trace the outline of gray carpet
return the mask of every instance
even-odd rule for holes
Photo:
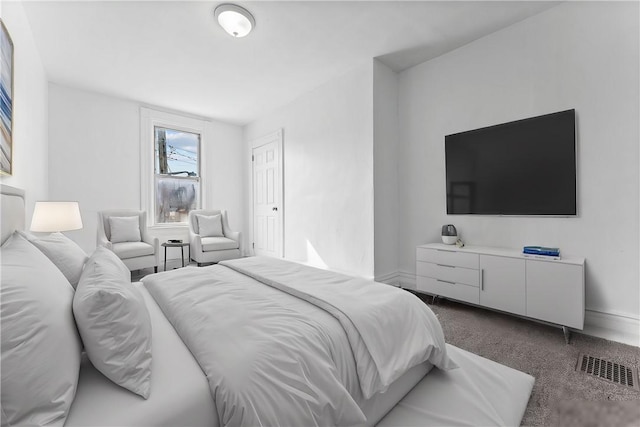
[[[640,426],[640,392],[628,387],[618,385],[575,371],[577,360],[581,353],[624,364],[629,367],[640,367],[640,348],[576,333],[573,333],[570,345],[565,344],[563,333],[559,328],[491,311],[440,299],[432,306],[430,297],[423,298],[437,315],[443,327],[446,341],[458,347],[535,376],[536,382],[522,422],[525,426]]]

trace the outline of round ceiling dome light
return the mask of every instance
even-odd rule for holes
[[[245,37],[255,26],[255,20],[249,11],[237,5],[228,3],[217,6],[214,11],[214,14],[220,26],[228,33],[234,37]]]

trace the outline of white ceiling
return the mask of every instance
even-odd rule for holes
[[[39,50],[50,81],[61,84],[104,93],[153,105],[238,124],[245,124],[358,65],[377,57],[395,70],[400,71],[446,52],[554,6],[559,2],[523,1],[387,1],[335,1],[235,2],[251,11],[256,20],[256,29],[245,38],[235,39],[226,34],[212,17],[215,6],[227,0],[216,1],[108,1],[104,2],[28,1],[24,5]]]

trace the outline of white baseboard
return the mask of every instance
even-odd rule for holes
[[[408,272],[400,271],[396,273],[398,278],[397,279],[400,287],[413,290],[416,290],[416,278],[415,274]]]
[[[623,314],[607,313],[590,309],[585,309],[585,325],[583,331],[575,330],[577,332],[638,347],[640,347],[640,319]],[[403,271],[399,271],[385,275],[385,283],[394,283],[403,288],[414,290],[416,289],[416,279],[415,274]]]
[[[385,274],[377,276],[373,279],[377,282],[388,284],[396,287],[400,287],[401,285],[397,277],[398,276],[397,272],[393,272]]]
[[[587,309],[585,312],[585,325],[582,333],[589,335],[623,343],[634,346],[640,347],[640,319],[624,315],[608,313]]]

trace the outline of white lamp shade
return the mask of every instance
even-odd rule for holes
[[[245,9],[239,6],[232,4],[222,4],[215,9],[214,13],[221,27],[228,33],[234,37],[245,37],[255,26],[255,20],[251,14]]]
[[[83,228],[78,202],[36,202],[32,219],[30,230],[36,232],[54,232],[76,230]]]

